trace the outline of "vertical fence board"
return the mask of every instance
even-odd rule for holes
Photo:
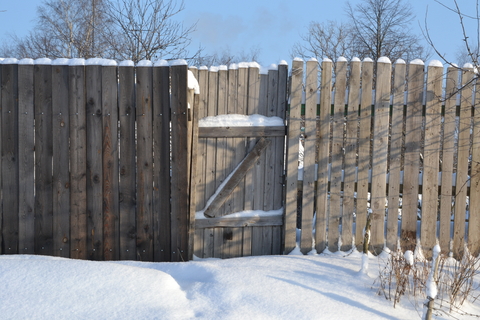
[[[52,111],[53,115],[52,119],[53,143],[53,244],[53,253],[58,256],[65,257],[70,257],[70,246],[68,240],[70,233],[70,217],[69,213],[70,205],[70,193],[69,158],[69,130],[70,132],[68,103],[69,99],[69,80],[68,65],[54,64],[52,68],[52,74],[53,88],[56,88],[52,92]]]
[[[135,126],[136,113],[135,102],[135,70],[132,62],[120,64],[118,69],[119,83],[118,106],[119,104],[119,121],[120,125],[119,130],[120,143],[119,158],[119,223],[120,233],[119,254],[121,260],[136,260],[136,219],[135,215],[136,209],[136,167]]]
[[[197,159],[197,164],[198,168],[197,173],[197,188],[196,190],[197,194],[196,198],[197,202],[196,210],[199,211],[205,208],[206,202],[206,185],[205,181],[206,177],[206,160],[207,138],[200,138],[198,142],[198,148],[199,156]],[[198,81],[200,89],[198,112],[199,119],[203,118],[207,116],[208,90],[208,69],[204,68],[200,68],[198,72]]]
[[[119,197],[118,146],[118,111],[117,96],[118,92],[117,71],[116,64],[102,67],[102,110],[103,132],[103,231],[104,243],[103,254],[105,260],[119,260],[119,245],[120,241],[119,230],[119,210],[118,201]]]
[[[462,257],[464,249],[465,237],[466,204],[468,176],[470,137],[472,104],[473,76],[473,70],[469,68],[462,70],[462,82],[458,134],[457,161],[455,189],[455,196],[453,246],[453,256],[458,259]]]
[[[189,123],[187,113],[187,64],[179,65],[171,67],[171,91],[172,123],[172,209],[171,217],[172,219],[172,261],[182,261],[188,259],[188,235],[191,234],[189,230],[189,217],[188,184],[189,174],[187,171],[189,155],[188,154],[188,129]]]
[[[239,114],[247,114],[248,88],[248,67],[242,64],[238,66],[237,79],[237,93],[236,112]],[[233,212],[237,212],[245,210],[245,179],[238,184],[233,193],[233,204],[234,208]],[[234,140],[236,153],[235,154],[235,162],[237,166],[242,160],[245,156],[246,152],[246,138],[238,138]],[[245,150],[244,152],[240,152],[243,147]]]
[[[468,248],[471,254],[475,257],[480,255],[480,93],[478,89],[480,86],[480,81],[476,78],[476,87],[474,101],[473,131],[472,134],[472,150],[471,171],[470,175],[471,179],[470,184],[470,198],[469,212],[468,235]]]
[[[5,254],[15,254],[19,253],[19,219],[18,215],[19,201],[18,197],[19,192],[18,143],[18,67],[17,62],[7,64],[3,64],[1,82],[2,97],[1,120],[1,176],[3,200],[2,217],[3,222],[2,235],[2,244]]]
[[[417,217],[417,213],[419,178],[420,163],[422,118],[422,105],[424,82],[424,64],[409,63],[409,76],[407,106],[405,141],[404,172],[402,214],[401,248],[404,250],[414,250],[416,243]]]
[[[330,135],[331,99],[331,95],[333,83],[332,74],[332,61],[325,59],[322,63],[321,85],[320,106],[320,113],[317,125],[317,136],[319,142],[318,155],[317,187],[316,202],[316,230],[315,249],[319,254],[325,250],[327,242],[328,203],[328,175],[329,157]]]
[[[443,132],[441,176],[440,212],[439,235],[439,243],[443,253],[450,253],[451,229],[452,205],[452,183],[455,143],[456,119],[456,102],[458,79],[458,69],[455,67],[449,67],[446,74],[445,105]]]
[[[440,138],[439,133],[441,130],[441,110],[442,80],[443,68],[432,65],[428,67],[427,78],[426,104],[425,119],[425,131],[423,161],[422,217],[421,226],[421,244],[424,255],[428,258],[432,258],[432,250],[436,243],[436,224],[438,212],[438,183],[439,161]]]
[[[19,253],[26,254],[34,254],[34,208],[35,204],[34,191],[34,112],[34,68],[33,64],[19,64],[18,69],[18,135],[19,139],[18,143],[19,155],[19,213]],[[68,250],[64,253],[68,258],[69,252]],[[67,207],[64,214],[70,211]]]
[[[305,103],[305,120],[304,143],[304,168],[303,181],[301,233],[300,246],[302,253],[306,254],[312,250],[313,241],[312,237],[314,209],[315,170],[316,140],[316,116],[317,84],[318,62],[315,60],[310,60],[306,62],[306,75],[305,92],[306,96]]]
[[[328,227],[328,248],[331,252],[335,252],[339,250],[340,240],[339,227],[342,214],[341,197],[342,181],[343,159],[344,137],[344,125],[345,103],[347,72],[347,61],[340,60],[336,62],[335,79],[335,93],[334,106],[332,140],[331,183],[330,181],[330,205]]]
[[[388,144],[389,120],[391,65],[390,61],[386,62],[377,61],[377,68],[375,108],[373,148],[374,155],[372,167],[372,180],[371,203],[372,214],[371,245],[376,253],[380,253],[384,245],[384,231],[386,196],[386,184],[387,164]]]
[[[362,91],[360,111],[359,130],[358,165],[357,192],[356,232],[356,240],[355,242],[359,251],[361,250],[363,243],[363,237],[362,230],[365,228],[367,219],[369,183],[369,171],[371,167],[370,162],[371,129],[372,107],[373,62],[369,59],[362,62],[362,72],[361,76],[362,86]]]
[[[170,205],[170,148],[165,147],[170,145],[170,93],[169,89],[170,73],[170,68],[167,66],[154,67],[153,74],[153,141],[154,163],[154,189],[153,202],[154,224],[154,261],[169,261],[171,256],[171,225],[170,214],[171,210]]]
[[[353,219],[355,212],[355,199],[354,195],[355,189],[355,172],[358,149],[358,113],[360,102],[360,84],[361,62],[355,60],[351,62],[350,69],[348,97],[348,101],[345,149],[345,169],[343,201],[342,228],[342,245],[340,249],[343,251],[350,251],[354,240]]]
[[[391,120],[390,156],[388,191],[388,200],[387,229],[386,246],[391,250],[397,249],[398,235],[398,226],[399,216],[398,211],[399,207],[400,187],[401,168],[403,141],[404,109],[404,101],[406,66],[405,61],[401,60],[395,63],[394,70],[393,100]]]
[[[284,254],[290,253],[296,246],[297,197],[298,189],[298,161],[301,113],[303,70],[303,60],[294,60],[292,65],[291,86],[290,108],[288,118],[287,150],[286,161],[286,187],[285,208],[284,229],[285,235]]]
[[[137,132],[137,209],[136,213],[137,219],[137,259],[143,261],[152,261],[153,257],[153,249],[154,230],[152,206],[153,186],[153,168],[152,115],[153,72],[151,66],[137,66],[136,89],[136,110]]]
[[[103,260],[103,179],[102,140],[103,136],[102,123],[102,66],[97,64],[95,60],[86,60],[86,115],[87,137],[87,201],[88,229],[87,233],[88,239],[88,253],[89,259],[96,260]]]
[[[35,194],[36,198],[35,215],[35,252],[38,254],[53,255],[52,239],[53,231],[52,209],[53,192],[52,179],[52,149],[53,147],[52,138],[52,65],[43,65],[35,64],[35,173]]]

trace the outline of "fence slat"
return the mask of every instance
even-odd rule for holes
[[[104,242],[103,255],[105,260],[119,260],[119,245],[120,241],[119,228],[119,208],[118,201],[119,197],[118,146],[118,119],[117,96],[118,92],[117,70],[117,66],[104,66],[102,69],[102,111],[103,133],[103,232]]]
[[[302,209],[301,232],[300,246],[302,253],[306,254],[312,250],[312,236],[314,209],[315,172],[316,128],[316,116],[317,84],[318,62],[315,60],[310,60],[306,62],[306,76],[305,91],[306,95],[305,104],[305,120],[304,143],[304,164]]]
[[[188,136],[189,129],[187,98],[187,64],[171,66],[171,89],[172,135],[172,202],[172,210],[171,214],[172,224],[172,261],[183,261],[188,259],[188,237],[191,233],[189,220],[189,190],[188,186],[189,178],[189,173],[186,169],[190,158],[188,154],[188,141],[190,141]]]
[[[70,257],[70,245],[68,241],[70,230],[70,215],[66,214],[70,208],[70,193],[69,158],[69,134],[70,126],[68,105],[69,97],[69,74],[67,65],[53,65],[52,73],[53,88],[56,88],[52,92],[52,111],[53,115],[52,119],[53,143],[53,238],[53,254],[62,257]]]
[[[340,241],[339,227],[342,214],[341,196],[343,161],[344,135],[344,123],[345,105],[347,70],[347,61],[340,60],[336,62],[335,78],[335,91],[332,138],[332,153],[331,172],[330,195],[330,206],[328,226],[328,248],[331,252],[335,252],[339,250]]]
[[[365,228],[367,219],[367,209],[369,185],[369,179],[371,140],[370,142],[371,128],[372,106],[372,94],[373,72],[373,61],[369,60],[362,61],[362,72],[361,76],[362,86],[362,91],[360,111],[358,161],[357,196],[356,229],[356,241],[357,249],[361,252],[363,243],[363,237],[362,230]]]
[[[416,243],[417,217],[417,213],[419,178],[420,163],[422,118],[422,105],[424,82],[424,64],[409,63],[409,77],[406,121],[405,144],[404,167],[403,200],[402,201],[402,219],[401,246],[402,250],[414,250]]]
[[[470,191],[469,219],[468,228],[468,248],[471,254],[475,257],[480,255],[480,175],[480,93],[478,89],[475,92],[473,124],[472,141],[472,153]],[[480,81],[476,78],[476,88],[480,87]]]
[[[34,254],[34,208],[35,204],[34,191],[35,186],[34,181],[34,83],[34,68],[33,64],[19,64],[18,69],[18,135],[19,139],[18,143],[19,147],[19,213],[19,253],[26,254]],[[67,250],[64,254],[68,257],[70,252]],[[67,207],[65,212],[70,212]]]
[[[390,250],[396,250],[398,239],[398,229],[399,213],[398,215],[400,192],[401,164],[402,160],[404,113],[404,96],[405,88],[406,66],[405,61],[397,61],[394,66],[394,75],[393,100],[391,122],[390,157],[388,192],[387,230],[386,245]]]
[[[437,236],[436,225],[438,210],[438,180],[440,139],[439,132],[441,132],[441,104],[443,67],[432,65],[428,67],[427,78],[426,104],[425,119],[425,133],[424,142],[423,165],[422,215],[421,228],[421,243],[423,252],[426,258],[432,258],[432,250],[436,243]]]
[[[342,242],[341,251],[348,251],[352,248],[353,238],[353,220],[355,209],[354,193],[355,191],[355,174],[358,140],[358,113],[360,102],[360,84],[361,62],[353,60],[350,65],[348,100],[347,119],[345,139],[345,171],[344,184],[343,203],[342,226]]]
[[[142,66],[136,68],[137,73],[136,100],[137,141],[137,208],[136,212],[137,222],[137,259],[143,261],[153,261],[153,249],[154,230],[152,206],[153,188],[153,170],[152,113],[153,71],[151,67]]]
[[[327,242],[328,193],[328,177],[330,134],[331,101],[332,81],[332,61],[328,60],[322,61],[321,85],[320,108],[319,119],[317,125],[319,145],[318,152],[317,190],[316,201],[316,230],[315,249],[319,254],[325,250]]]
[[[170,143],[170,94],[169,90],[170,70],[169,66],[160,66],[153,69],[153,137],[154,169],[153,173],[154,179],[153,204],[154,224],[154,261],[169,261],[171,256],[171,225],[170,214],[171,210],[170,203],[170,148],[166,148]]]
[[[290,109],[288,119],[288,124],[286,166],[286,187],[285,210],[285,222],[284,229],[285,234],[284,255],[289,253],[296,247],[297,196],[298,190],[298,158],[300,130],[302,89],[303,75],[303,60],[294,60],[292,66],[291,86]]]
[[[452,200],[452,182],[455,143],[456,119],[456,102],[458,79],[458,69],[454,67],[447,68],[445,96],[446,95],[445,105],[442,148],[441,183],[440,208],[439,241],[442,252],[447,254],[450,252],[451,230]]]
[[[103,179],[102,140],[103,136],[102,123],[102,66],[97,64],[91,64],[87,59],[86,72],[86,114],[87,136],[87,204],[88,224],[87,237],[88,235],[87,247],[89,259],[96,260],[103,260],[103,250],[104,246],[103,237]]]
[[[35,173],[35,194],[36,198],[35,215],[35,252],[38,254],[53,255],[53,247],[52,238],[53,234],[52,205],[53,196],[52,175],[52,152],[53,147],[52,140],[52,65],[35,65]]]
[[[388,149],[389,117],[390,95],[391,64],[390,61],[386,62],[377,61],[377,68],[375,106],[375,111],[373,141],[373,152],[374,156],[372,166],[372,175],[371,206],[372,212],[371,245],[374,251],[378,254],[383,250],[384,244],[384,224],[385,220],[386,188],[387,159]]]
[[[3,206],[2,210],[3,228],[2,227],[4,254],[15,254],[19,253],[18,243],[19,241],[19,219],[18,215],[19,201],[18,197],[19,193],[18,144],[18,63],[12,63],[3,65],[1,80],[2,99],[1,118],[1,178],[3,190]]]
[[[469,156],[470,142],[471,116],[472,107],[473,71],[471,68],[462,69],[462,82],[459,122],[458,132],[457,161],[455,198],[454,219],[453,248],[453,256],[458,259],[462,257],[464,251],[465,237],[466,202],[468,177]]]
[[[118,69],[119,83],[119,92],[118,96],[119,110],[120,136],[119,165],[119,217],[120,239],[119,255],[122,260],[136,260],[136,219],[135,215],[136,209],[136,174],[135,121],[136,117],[135,100],[135,70],[133,65],[121,64]]]

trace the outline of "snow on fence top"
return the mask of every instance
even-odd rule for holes
[[[230,114],[226,115],[209,116],[199,120],[199,127],[244,127],[267,126],[283,126],[284,124],[283,120],[279,117],[268,117],[261,115],[257,114],[249,115]]]

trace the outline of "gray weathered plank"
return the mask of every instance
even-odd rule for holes
[[[199,127],[199,137],[202,138],[222,137],[229,138],[262,137],[279,137],[285,135],[285,126],[256,126],[254,127]]]
[[[468,248],[472,256],[476,257],[480,255],[480,107],[480,94],[479,90],[475,90],[474,104],[475,112],[473,118],[472,147],[472,155],[470,179],[471,179],[470,184],[471,185],[470,192],[469,216],[468,231]],[[480,86],[480,82],[477,78],[476,81],[475,86]]]
[[[69,73],[67,64],[55,64],[52,68],[52,76],[53,86],[52,99],[53,163],[53,255],[65,257],[70,257],[70,244],[68,240],[70,233],[70,215],[68,214],[70,210],[70,188],[69,163],[69,130],[70,132],[68,103],[69,99]]]
[[[119,246],[120,259],[125,260],[136,260],[136,172],[135,121],[136,117],[135,100],[135,71],[132,61],[131,65],[124,64],[119,66],[118,70],[119,82],[118,104],[119,110],[119,121],[120,125],[119,130],[120,143],[119,158],[119,218],[120,240]]]

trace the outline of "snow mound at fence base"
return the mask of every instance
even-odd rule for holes
[[[248,257],[223,260],[209,259],[179,263],[155,263],[130,261],[108,262],[98,262],[24,255],[0,256],[0,280],[2,284],[0,314],[3,319],[208,319],[416,319],[423,308],[418,309],[407,299],[395,308],[382,296],[377,295],[372,285],[378,271],[378,258],[370,257],[369,275],[360,273],[362,255],[356,252],[350,254],[338,252],[334,254]],[[470,306],[465,310],[480,315],[480,306]]]

